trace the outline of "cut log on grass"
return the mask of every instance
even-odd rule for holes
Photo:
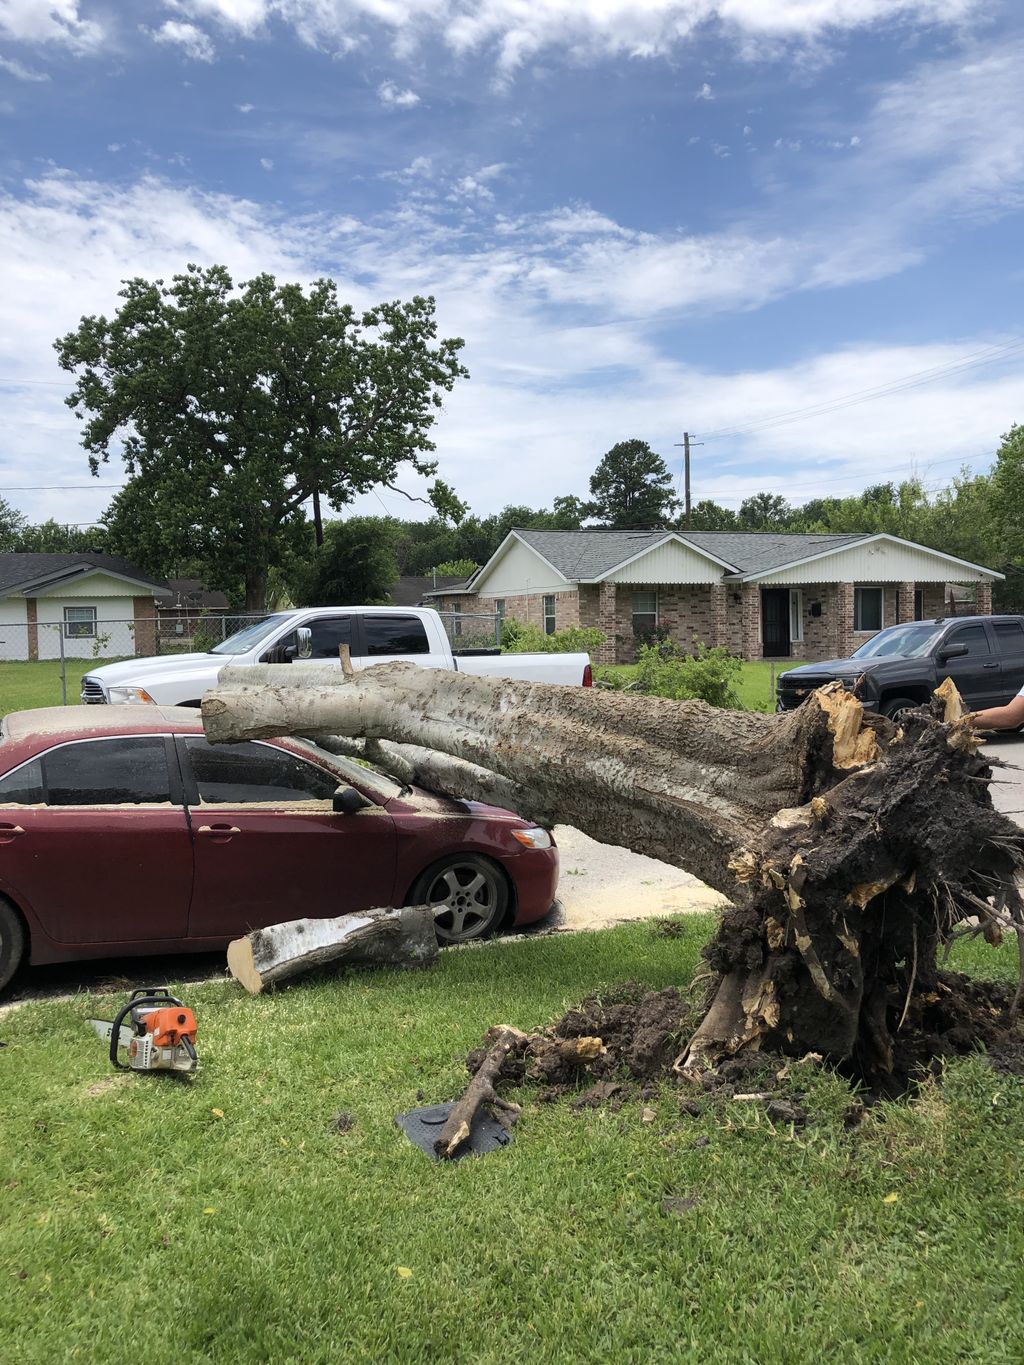
[[[328,919],[300,919],[260,929],[230,943],[227,954],[228,966],[233,976],[253,995],[271,985],[342,960],[348,963],[407,967],[429,965],[439,952],[432,909],[428,905],[395,909],[372,909],[363,913]]]
[[[977,916],[979,931],[999,926],[1020,932],[1024,916],[1014,877],[1024,858],[1024,833],[993,809],[987,789],[991,771],[948,689],[931,714],[923,709],[897,724],[868,712],[838,683],[822,689],[796,711],[775,715],[714,709],[698,701],[676,701],[451,673],[391,663],[343,679],[338,671],[297,684],[290,667],[226,670],[202,704],[208,738],[227,741],[288,734],[335,735],[417,746],[485,770],[516,787],[522,814],[572,824],[598,840],[631,848],[692,872],[733,901],[706,953],[714,984],[703,1021],[679,1060],[688,1075],[739,1051],[762,1048],[848,1059],[864,1075],[883,1073],[892,1065],[892,1044],[912,994],[934,990],[938,948],[967,917]]]
[[[485,1041],[488,1051],[462,1096],[445,1122],[434,1144],[435,1153],[442,1159],[452,1159],[471,1134],[473,1120],[480,1107],[485,1104],[498,1111],[497,1118],[507,1126],[515,1122],[520,1112],[519,1106],[509,1103],[495,1093],[494,1083],[509,1053],[515,1048],[525,1048],[529,1040],[527,1035],[508,1025],[500,1025],[491,1029]]]

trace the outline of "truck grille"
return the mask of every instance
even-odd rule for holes
[[[834,680],[826,676],[801,678],[797,680],[780,679],[777,691],[778,709],[785,710],[793,709],[800,705],[807,695],[817,688],[825,685]]]
[[[106,704],[106,699],[102,687],[98,681],[86,676],[83,680],[80,695],[82,702],[86,704]]]

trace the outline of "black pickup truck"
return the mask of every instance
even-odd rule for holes
[[[911,622],[885,628],[870,638],[848,658],[809,664],[780,674],[777,687],[777,711],[793,709],[813,690],[837,679],[852,689],[868,708],[894,718],[903,710],[920,705],[945,678],[950,676],[969,707],[974,710],[1005,704],[1024,687],[1024,617],[1004,615],[948,618]]]

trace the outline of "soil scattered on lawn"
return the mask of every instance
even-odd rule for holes
[[[591,998],[565,1013],[547,1032],[531,1037],[528,1050],[508,1054],[498,1079],[512,1085],[540,1085],[540,1102],[570,1099],[575,1110],[607,1106],[616,1111],[627,1101],[652,1099],[666,1082],[680,1086],[680,1113],[696,1117],[714,1101],[744,1099],[763,1104],[772,1121],[800,1126],[807,1120],[791,1071],[798,1059],[770,1053],[744,1053],[705,1073],[698,1087],[682,1080],[673,1068],[700,1016],[699,1007],[672,987],[649,993],[633,982]],[[940,972],[936,990],[913,998],[901,1030],[895,1033],[896,1045],[892,1075],[864,1077],[854,1058],[837,1069],[860,1088],[847,1116],[851,1125],[858,1121],[865,1102],[912,1093],[924,1076],[940,1076],[943,1059],[982,1051],[998,1074],[1024,1075],[1024,1028],[1007,1022],[1014,986],[1004,983],[980,981],[955,972]],[[600,1055],[574,1056],[564,1042],[597,1038],[604,1044]],[[487,1053],[488,1041],[467,1056],[467,1069],[474,1074]],[[892,1003],[897,1020],[905,1002]],[[807,1060],[821,1062],[816,1053]]]

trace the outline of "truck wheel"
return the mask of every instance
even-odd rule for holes
[[[19,917],[7,901],[0,897],[0,992],[4,989],[13,977],[21,964],[24,954],[26,937],[23,925]]]
[[[906,697],[897,697],[886,701],[882,708],[882,714],[891,719],[899,721],[904,713],[918,709],[923,703]]]
[[[421,874],[414,885],[408,901],[413,905],[429,905],[435,908],[435,923],[438,940],[443,944],[467,941],[483,937],[500,925],[508,905],[509,897],[508,885],[502,872],[488,858],[466,854],[445,859]]]

